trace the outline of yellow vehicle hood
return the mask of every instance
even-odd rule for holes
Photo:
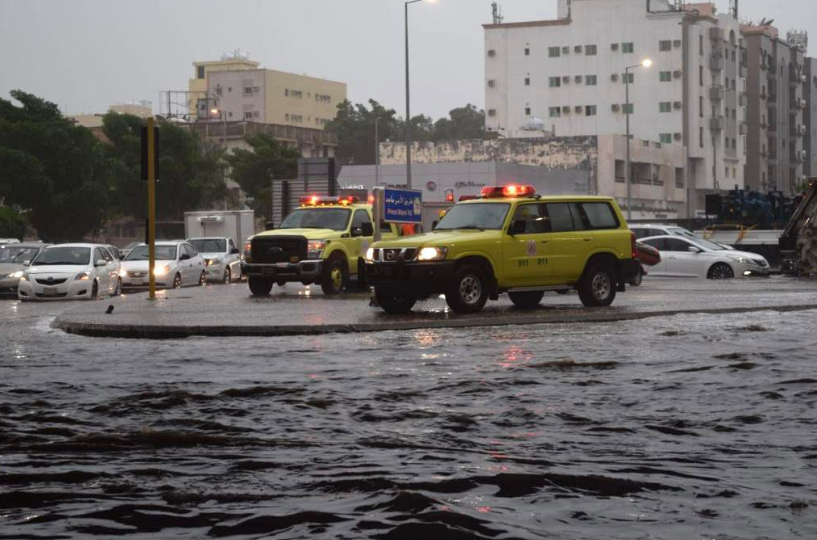
[[[482,242],[496,239],[501,232],[497,230],[487,230],[483,231],[475,230],[455,230],[453,231],[441,231],[403,237],[396,239],[385,239],[376,243],[371,247],[382,248],[436,247],[449,246],[460,243],[469,242]]]
[[[288,236],[301,236],[305,237],[309,240],[321,240],[335,238],[339,237],[343,232],[330,229],[323,229],[305,228],[303,229],[283,229],[267,231],[256,235],[253,237]]]

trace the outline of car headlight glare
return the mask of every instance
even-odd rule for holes
[[[729,258],[738,262],[742,264],[745,264],[750,260],[742,256],[730,256]]]
[[[24,271],[16,271],[11,273],[6,277],[10,278],[15,279],[22,279],[24,275]]]
[[[314,240],[308,242],[308,258],[313,259],[320,258],[324,249],[328,243],[328,241],[322,240]]]
[[[163,267],[158,267],[154,268],[154,275],[157,276],[162,276],[168,273],[170,270],[169,266],[165,266]]]
[[[419,252],[417,257],[418,261],[429,261],[442,260],[446,258],[447,252],[447,248],[427,247],[423,247]]]
[[[366,252],[365,257],[366,261],[371,262],[373,262],[374,258],[374,249],[372,248],[368,248]]]
[[[82,272],[78,274],[77,274],[74,279],[76,281],[86,281],[90,280],[90,277],[88,273]]]
[[[118,272],[119,277],[123,277],[121,278],[127,277],[127,271],[124,269],[120,269],[119,274]]]
[[[221,259],[219,258],[213,258],[215,259],[211,259],[208,263],[208,266],[212,266],[221,264]]]

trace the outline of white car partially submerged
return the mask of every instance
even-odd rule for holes
[[[227,237],[203,237],[201,238],[191,238],[187,241],[194,246],[204,259],[206,266],[207,280],[224,283],[228,283],[233,280],[241,280],[240,252],[232,239]]]
[[[120,264],[107,250],[104,246],[96,244],[61,244],[47,247],[31,261],[30,265],[21,275],[18,286],[18,297],[22,300],[94,299],[100,296],[117,296],[121,291],[121,283],[119,279]]]
[[[727,279],[752,276],[769,276],[771,266],[763,256],[753,253],[727,249],[721,245],[698,238],[690,238],[672,235],[641,238],[639,242],[657,248],[661,255],[661,261],[656,265],[651,267],[649,273],[650,277],[664,276],[669,277],[694,277],[712,279]]]
[[[157,288],[179,288],[185,286],[203,285],[206,281],[206,273],[204,260],[195,248],[189,243],[185,241],[165,241],[155,243],[155,260],[154,275]],[[149,247],[144,243],[132,249],[122,262],[120,274],[123,289],[134,289],[149,287]]]

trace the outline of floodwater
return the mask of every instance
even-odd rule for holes
[[[132,538],[486,539],[683,540],[817,539],[817,310],[791,314],[768,312],[730,316],[687,315],[620,323],[556,325],[274,338],[195,338],[171,341],[104,340],[67,335],[49,327],[65,304],[26,305],[4,300],[0,312],[0,539]]]

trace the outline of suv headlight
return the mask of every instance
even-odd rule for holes
[[[314,240],[308,242],[308,248],[307,259],[318,259],[321,257],[322,253],[326,246],[330,242],[323,240]]]
[[[419,252],[417,258],[418,261],[431,261],[442,260],[446,258],[447,252],[447,248],[427,247],[423,247]]]
[[[371,248],[371,247],[367,249],[365,256],[366,261],[371,262],[373,262],[374,258],[374,248]]]

